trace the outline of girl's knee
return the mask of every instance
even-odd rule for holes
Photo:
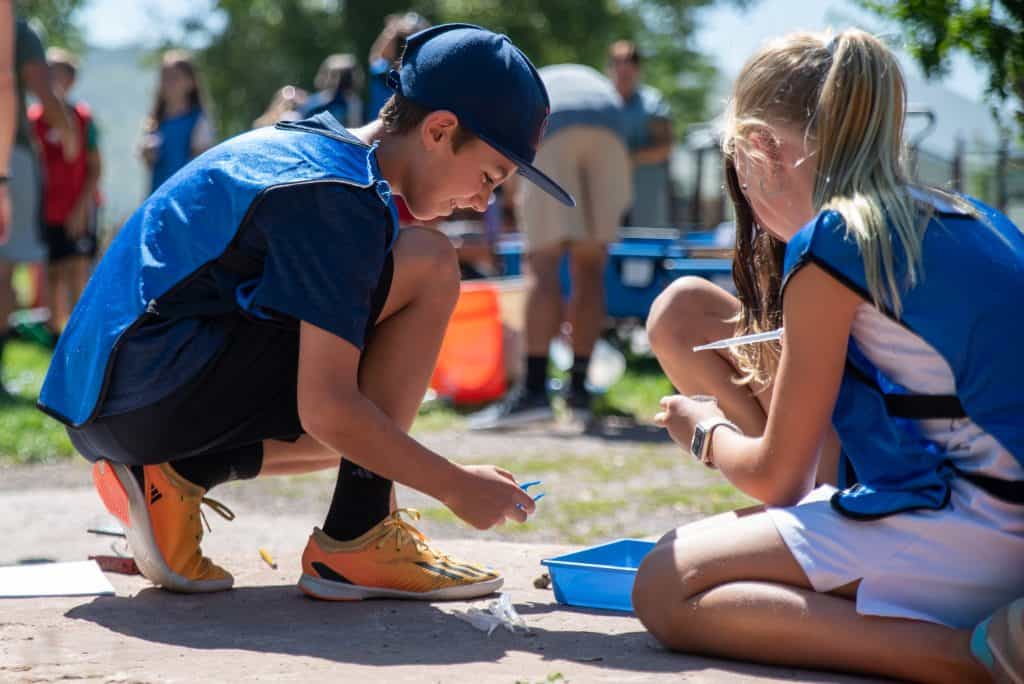
[[[687,276],[674,281],[655,299],[647,320],[647,332],[652,347],[657,351],[659,347],[664,348],[677,346],[682,338],[699,338],[702,334],[701,327],[709,312],[721,309],[721,292],[710,282],[702,278],[694,276]]]
[[[656,546],[648,555],[638,570],[632,596],[634,612],[643,625],[659,643],[670,650],[683,651],[688,650],[701,641],[700,636],[706,629],[712,615],[698,605],[695,598],[712,587],[702,587],[700,579],[704,573],[700,567],[688,563],[677,544],[666,543]]]
[[[676,607],[680,607],[685,598],[683,594],[683,579],[679,571],[674,550],[672,544],[661,544],[652,549],[641,564],[636,575],[632,595],[634,612],[645,628],[664,644],[672,628],[672,615]]]

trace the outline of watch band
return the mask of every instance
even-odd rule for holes
[[[741,435],[743,434],[739,427],[725,418],[711,418],[700,422],[696,426],[691,444],[691,448],[696,458],[709,468],[716,468],[710,455],[713,433],[716,428],[724,426]]]

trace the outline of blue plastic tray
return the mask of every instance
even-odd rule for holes
[[[632,611],[631,595],[637,569],[644,557],[654,546],[654,542],[631,539],[623,539],[542,561],[549,569],[556,600],[560,603],[573,606],[625,611]]]

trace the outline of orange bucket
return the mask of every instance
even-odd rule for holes
[[[503,330],[499,302],[498,290],[493,284],[485,282],[468,282],[462,284],[459,298],[445,334],[430,385],[440,396],[446,397],[458,404],[480,403],[495,400],[503,396],[507,388],[503,343]]]

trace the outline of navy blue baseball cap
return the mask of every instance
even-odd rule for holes
[[[408,38],[399,69],[390,71],[387,82],[393,91],[429,110],[447,110],[455,114],[462,125],[518,166],[518,173],[567,206],[576,206],[572,196],[532,164],[546,127],[550,106],[547,90],[532,63],[507,37],[471,24],[443,24],[418,32]]]

